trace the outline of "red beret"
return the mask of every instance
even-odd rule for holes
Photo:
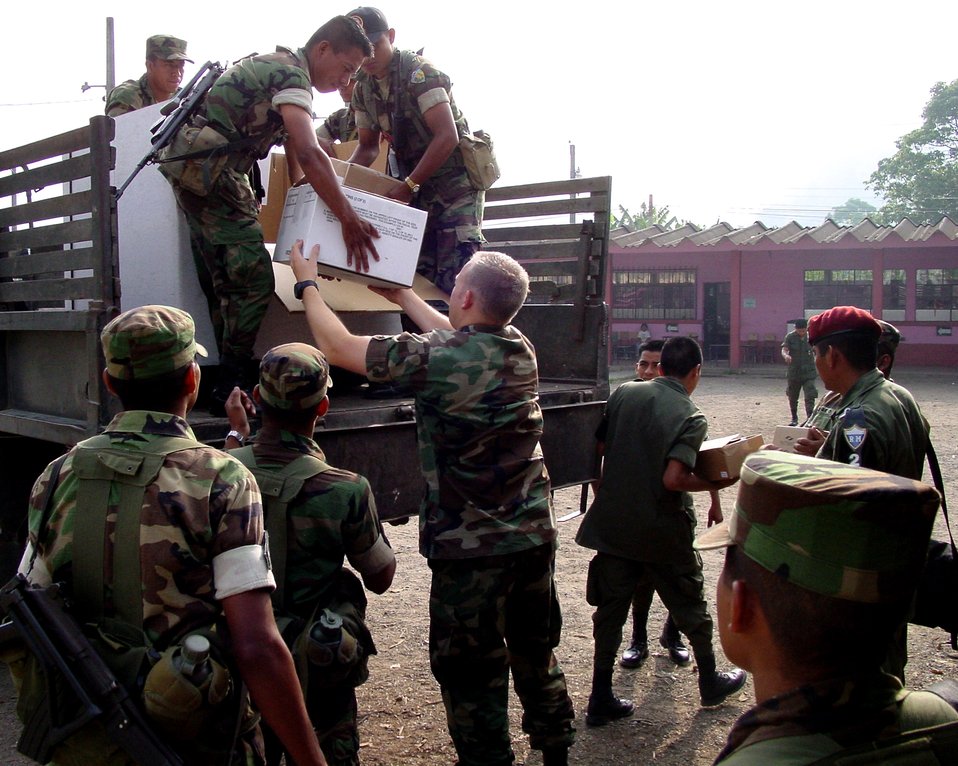
[[[870,336],[877,342],[882,331],[881,327],[878,322],[869,312],[854,306],[837,306],[812,317],[808,323],[808,340],[810,344],[814,345],[825,339],[839,334],[852,333],[858,333]]]

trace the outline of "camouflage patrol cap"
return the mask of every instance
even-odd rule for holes
[[[158,305],[148,305],[129,310],[116,317],[105,326],[101,334],[101,342],[109,375],[119,380],[144,380],[177,370],[192,362],[197,354],[207,357],[207,350],[195,340],[195,327],[192,317],[186,312],[173,307]]]
[[[321,402],[332,382],[329,376],[329,365],[323,353],[312,346],[302,343],[289,343],[272,348],[265,354],[260,363],[259,386],[260,397],[267,404],[279,410],[304,410],[316,407]]]
[[[389,26],[382,11],[374,7],[366,6],[361,6],[346,14],[346,16],[351,18],[355,17],[360,23],[369,41],[374,44],[388,31]]]
[[[181,60],[193,63],[193,59],[189,59],[186,53],[187,45],[187,41],[172,36],[164,35],[156,35],[148,38],[146,44],[146,59],[174,60]]]
[[[869,603],[895,602],[913,592],[923,567],[939,497],[936,489],[926,484],[890,474],[781,451],[767,450],[752,454],[744,461],[737,500],[731,518],[698,537],[693,545],[698,551],[739,545],[744,554],[765,569],[802,588],[836,598]]]
[[[876,320],[881,328],[881,334],[879,340],[879,344],[888,347],[892,354],[896,351],[902,337],[900,331],[892,324],[884,320]]]

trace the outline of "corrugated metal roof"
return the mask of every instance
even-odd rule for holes
[[[793,244],[807,238],[813,243],[822,244],[878,242],[888,244],[896,239],[901,242],[913,242],[926,241],[936,236],[943,236],[951,241],[958,240],[958,224],[944,216],[935,224],[916,224],[906,218],[894,226],[876,224],[867,218],[855,225],[840,225],[829,219],[816,226],[804,226],[794,221],[779,227],[770,228],[758,220],[748,227],[736,228],[721,222],[701,230],[691,223],[667,232],[657,225],[637,231],[629,231],[627,227],[617,227],[610,232],[611,244],[625,248],[643,247],[653,245],[660,247],[718,246],[730,244],[751,247],[773,244]]]

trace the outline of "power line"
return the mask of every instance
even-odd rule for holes
[[[89,99],[78,99],[74,100],[51,101],[35,102],[11,103],[0,103],[0,107],[24,107],[44,105],[56,105],[76,103],[87,103],[94,104],[98,101]]]

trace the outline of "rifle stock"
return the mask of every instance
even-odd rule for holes
[[[160,151],[171,142],[174,136],[196,111],[206,94],[225,69],[219,63],[207,61],[187,84],[160,110],[163,117],[151,127],[151,148],[139,162],[131,174],[117,190],[115,196],[117,201],[139,172],[147,165],[156,161]]]
[[[41,763],[48,762],[56,746],[92,720],[99,718],[107,735],[142,766],[182,766],[182,760],[152,729],[144,715],[84,635],[78,623],[67,611],[58,587],[42,588],[30,586],[22,575],[17,575],[0,590],[0,603],[14,627],[39,664],[46,687],[45,699],[30,715],[18,744],[21,753]]]

